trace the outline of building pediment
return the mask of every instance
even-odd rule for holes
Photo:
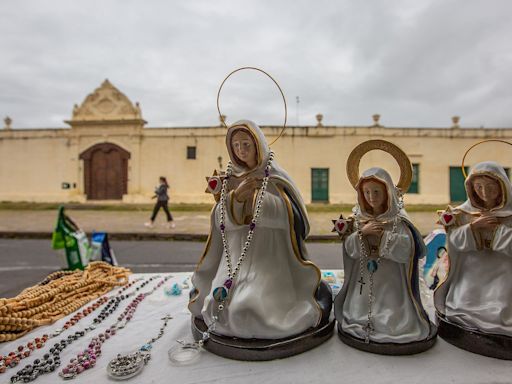
[[[142,118],[142,114],[138,102],[134,104],[121,92],[106,79],[101,85],[88,95],[80,106],[75,104],[72,114],[72,119],[65,122],[73,126],[98,124],[105,123],[112,124],[135,123],[146,123]]]

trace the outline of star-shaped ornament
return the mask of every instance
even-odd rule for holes
[[[221,175],[216,171],[218,170],[214,170],[213,175],[209,177],[206,177],[207,184],[206,193],[216,194],[220,193],[222,185]]]
[[[343,217],[343,215],[339,215],[341,216],[337,219],[336,220],[332,220],[332,222],[334,226],[332,230],[332,232],[336,232],[341,236],[346,232],[348,227],[348,223]]]
[[[455,224],[455,215],[449,211],[445,211],[441,213],[440,216],[439,220],[441,224],[445,226],[449,226]]]

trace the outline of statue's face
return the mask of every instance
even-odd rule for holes
[[[254,142],[250,134],[242,130],[235,133],[232,137],[232,147],[233,151],[240,160],[247,164],[249,168],[253,168],[257,163],[257,158],[256,160],[257,153]]]
[[[385,186],[383,183],[374,180],[370,180],[363,183],[362,189],[366,202],[374,209],[380,210],[385,208],[385,204],[387,200],[387,194]]]
[[[476,176],[473,181],[473,187],[477,195],[488,207],[492,207],[496,206],[500,202],[497,198],[500,198],[501,193],[501,189],[498,181],[491,177],[485,176]]]

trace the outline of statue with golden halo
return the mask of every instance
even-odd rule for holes
[[[314,347],[332,335],[334,320],[330,318],[332,294],[328,284],[322,281],[319,268],[309,260],[304,242],[309,230],[308,216],[300,192],[286,171],[279,166],[262,130],[252,121],[242,120],[229,125],[226,136],[226,145],[230,160],[224,173],[215,173],[208,181],[208,190],[215,195],[217,202],[211,213],[211,228],[206,247],[192,277],[193,289],[189,304],[192,315],[192,327],[195,338],[205,349],[222,356],[240,360],[269,360],[294,355]]]
[[[464,203],[454,208],[450,207],[440,213],[439,222],[444,226],[447,233],[447,244],[450,268],[446,280],[439,285],[434,294],[434,301],[439,328],[439,335],[447,341],[463,349],[483,355],[512,361],[512,186],[504,168],[496,162],[488,161],[479,163],[472,167],[468,176],[465,172],[464,160],[471,149],[477,145],[488,141],[512,144],[499,140],[486,140],[472,146],[466,153],[462,162],[463,173],[466,178],[465,185],[468,198]]]
[[[434,345],[436,338],[436,328],[430,321],[421,303],[418,279],[418,260],[425,256],[425,247],[421,236],[410,220],[403,206],[403,193],[407,191],[412,178],[412,166],[406,154],[395,145],[383,140],[370,140],[359,145],[352,151],[347,162],[347,174],[357,193],[357,203],[353,210],[353,215],[346,219],[333,220],[335,228],[342,240],[342,250],[345,274],[345,282],[333,305],[338,325],[338,335],[343,342],[358,349],[374,353],[392,355],[404,355],[422,352]],[[360,158],[369,151],[375,149],[383,150],[391,154],[400,166],[401,176],[396,187],[388,172],[381,168],[370,168],[359,175]]]

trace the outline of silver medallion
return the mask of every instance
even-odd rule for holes
[[[115,380],[126,380],[131,378],[135,376],[141,372],[151,357],[150,353],[146,351],[138,351],[125,355],[118,354],[116,358],[112,359],[107,366],[107,373],[109,377]]]

